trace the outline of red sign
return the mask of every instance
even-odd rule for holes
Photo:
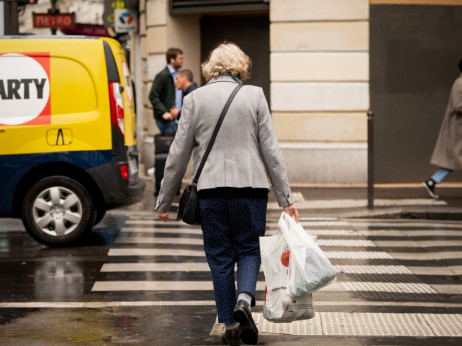
[[[108,31],[105,27],[100,25],[82,24],[76,23],[74,28],[60,28],[60,31],[67,35],[76,35],[95,36],[110,37],[111,36]]]
[[[60,28],[64,27],[69,28],[74,27],[75,21],[74,19],[75,15],[74,13],[54,14],[56,15],[41,13],[33,13],[33,26],[36,28]]]

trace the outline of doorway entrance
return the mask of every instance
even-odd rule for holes
[[[201,30],[201,62],[206,60],[211,50],[216,47],[218,43],[226,41],[235,43],[249,56],[252,61],[252,69],[251,78],[246,83],[262,87],[269,104],[270,100],[270,89],[269,60],[270,56],[269,43],[269,18],[268,14],[257,15],[253,14],[252,15],[214,16],[204,16],[201,20],[200,24]],[[205,84],[204,80],[201,85]]]

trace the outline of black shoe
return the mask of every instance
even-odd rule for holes
[[[434,180],[430,179],[429,179],[423,183],[422,184],[430,196],[435,199],[438,199],[439,196],[435,193],[435,186],[436,184]]]
[[[234,320],[239,323],[240,327],[240,337],[242,341],[246,344],[252,345],[258,343],[258,330],[252,317],[251,311],[249,306],[247,302],[243,300],[239,300],[236,305],[234,309],[233,316]]]
[[[240,331],[239,326],[235,328],[226,330],[226,331],[221,337],[222,341],[224,345],[231,345],[236,346],[240,345]]]

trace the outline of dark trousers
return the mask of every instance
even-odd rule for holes
[[[266,221],[267,199],[230,198],[232,199],[200,199],[199,204],[206,257],[211,270],[219,323],[234,323],[233,312],[238,294],[242,292],[248,293],[255,297],[256,286],[261,262],[259,240],[259,236],[264,236],[266,227]],[[237,295],[236,293],[234,269],[237,262]]]

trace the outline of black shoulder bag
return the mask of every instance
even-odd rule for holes
[[[229,97],[222,111],[206,150],[191,184],[186,187],[180,199],[177,220],[181,220],[186,223],[192,225],[198,225],[201,223],[199,210],[197,185],[199,178],[208,156],[212,148],[217,135],[226,114],[236,94],[243,85],[239,84],[233,91]]]

